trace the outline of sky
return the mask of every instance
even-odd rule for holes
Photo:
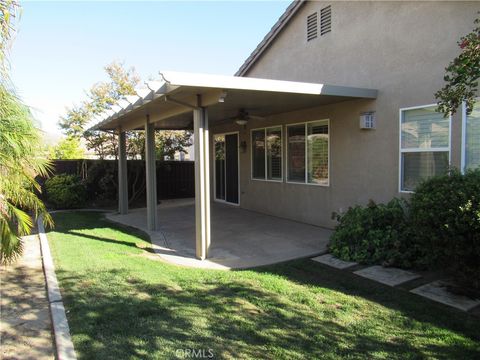
[[[88,2],[21,2],[22,12],[13,44],[10,52],[11,78],[19,95],[32,111],[44,131],[58,135],[61,131],[57,125],[59,117],[66,113],[64,109],[85,100],[85,93],[95,82],[107,80],[103,67],[113,61],[121,61],[128,67],[133,66],[143,80],[158,76],[159,70],[168,70],[233,75],[283,13],[290,1],[281,1],[212,1]]]

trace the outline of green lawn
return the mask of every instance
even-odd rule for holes
[[[336,271],[309,260],[300,260],[247,271],[221,271],[189,269],[163,263],[153,254],[143,234],[111,224],[98,213],[55,213],[56,228],[48,234],[63,295],[76,352],[81,359],[169,359],[182,356],[182,350],[190,349],[203,350],[206,357],[213,351],[214,358],[251,359],[380,358],[393,359],[422,358],[467,359],[480,358],[480,322],[477,318],[397,289],[392,289],[345,272]]]

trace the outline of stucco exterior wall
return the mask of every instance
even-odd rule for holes
[[[434,92],[443,86],[444,67],[459,53],[456,41],[473,28],[473,22],[480,7],[479,2],[311,2],[304,5],[268,49],[248,72],[246,76],[286,80],[313,82],[379,89],[377,100],[356,100],[274,116],[261,121],[249,121],[246,129],[233,123],[213,127],[211,133],[240,131],[240,141],[247,141],[247,151],[240,154],[240,207],[327,227],[335,226],[331,216],[332,212],[342,211],[355,204],[365,204],[369,199],[384,202],[401,195],[398,191],[399,173],[399,108],[435,104]],[[250,149],[250,129],[267,126],[300,122],[330,118],[330,185],[327,187],[285,183],[285,155],[283,161],[284,181],[280,183],[251,180]],[[332,6],[332,32],[311,41],[306,42],[306,16],[328,5]],[[460,167],[461,145],[461,114],[457,113],[452,120],[451,162],[453,166]],[[359,114],[364,111],[376,111],[376,130],[359,130]],[[283,144],[285,153],[285,131],[284,127]]]

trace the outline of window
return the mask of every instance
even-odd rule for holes
[[[462,169],[465,170],[472,169],[480,167],[480,101],[475,104],[473,110],[470,115],[466,116],[466,109],[464,104],[463,126],[462,163]]]
[[[280,181],[282,180],[282,127],[272,127],[271,128],[267,128],[252,130],[251,134],[252,148],[252,178],[261,180]]]
[[[287,180],[290,182],[303,183],[321,185],[329,185],[329,120],[317,121],[287,126],[287,167],[288,165]]]
[[[418,184],[424,179],[437,175],[443,174],[447,172],[450,160],[450,119],[443,116],[443,114],[436,112],[436,105],[431,106],[405,109],[400,110],[400,191],[413,191]]]

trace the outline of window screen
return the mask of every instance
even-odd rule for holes
[[[295,182],[305,182],[305,124],[288,126],[288,151],[288,181]]]
[[[260,130],[256,130],[252,131],[252,178],[257,179],[265,179],[265,133],[264,128]]]
[[[281,126],[276,128],[267,128],[266,131],[267,158],[267,180],[282,180],[282,136]]]
[[[308,182],[316,184],[328,184],[328,173],[329,165],[328,167],[329,148],[328,121],[320,121],[307,124],[307,151],[308,173]]]
[[[282,127],[273,127],[254,130],[252,132],[252,179],[272,180],[277,181],[282,179]]]

